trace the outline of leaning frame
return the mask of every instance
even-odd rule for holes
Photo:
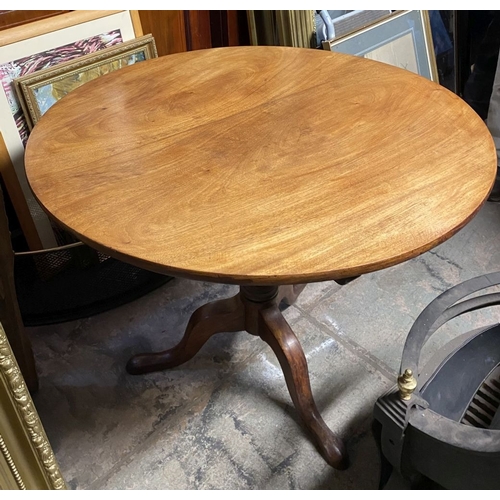
[[[30,129],[36,124],[43,114],[37,96],[37,91],[43,87],[71,78],[77,77],[79,73],[92,72],[98,72],[100,68],[119,63],[125,58],[142,54],[145,60],[151,59],[158,56],[154,39],[152,35],[145,36],[105,49],[78,58],[25,76],[14,80],[16,90]]]
[[[88,10],[90,11],[74,11],[0,31],[0,67],[2,71],[0,94],[0,132],[5,146],[2,150],[0,172],[5,182],[8,195],[14,206],[27,240],[30,250],[55,247],[57,244],[50,221],[34,198],[27,181],[24,169],[24,146],[28,127],[11,81],[19,75],[16,61],[29,59],[29,64],[33,64],[39,54],[44,56],[47,52],[59,56],[50,62],[44,60],[44,65],[56,64],[65,58],[64,54],[60,56],[58,50],[72,44],[118,29],[123,42],[143,35],[138,11]],[[16,207],[26,207],[26,210],[18,211]],[[89,45],[88,52],[93,50]],[[23,195],[20,199],[19,192]]]

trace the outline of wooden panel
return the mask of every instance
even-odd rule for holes
[[[174,53],[183,52],[187,50],[184,20],[184,11],[180,10],[140,10],[139,13],[144,33],[153,35],[155,39],[158,55],[161,56]]]
[[[4,208],[2,193],[0,191],[0,321],[5,327],[6,332],[29,388],[33,391],[37,390],[38,386],[38,381],[31,344],[25,332],[21,314],[17,299],[14,277],[14,253],[10,243],[8,222]]]
[[[228,10],[210,10],[210,26],[212,47],[219,47],[245,45],[249,44],[248,34],[245,39],[245,34],[248,33],[248,29],[246,11]]]
[[[211,48],[212,46],[210,23],[210,11],[206,10],[192,10],[188,11],[184,11],[186,34],[187,50],[193,50]]]
[[[130,10],[130,15],[134,30],[134,34],[136,38],[143,36],[144,32],[142,28],[142,26],[140,18],[139,11],[135,10]]]
[[[210,21],[211,43],[211,47],[223,47],[228,45],[228,38],[227,15],[227,11],[219,10],[210,10]]]
[[[50,17],[70,11],[64,10],[8,10],[4,11],[0,11],[0,30],[21,25],[34,21]]]
[[[242,30],[240,24],[242,19],[246,21],[246,11],[228,10],[227,13],[227,29],[228,33],[227,37],[228,45],[231,46],[235,46],[245,44],[241,42]],[[240,13],[244,13],[243,18],[241,18]]]

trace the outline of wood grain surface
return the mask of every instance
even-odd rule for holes
[[[28,178],[37,200],[54,218],[88,244],[115,257],[157,272],[220,282],[261,285],[308,282],[343,278],[384,268],[416,256],[450,237],[473,217],[489,194],[497,170],[494,143],[484,123],[460,98],[439,85],[410,72],[370,60],[321,50],[262,47],[230,47],[175,54],[134,65],[94,80],[63,98],[42,117],[29,138],[25,161]]]

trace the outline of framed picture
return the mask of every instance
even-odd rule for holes
[[[0,169],[14,168],[17,180],[29,209],[31,220],[23,223],[34,225],[39,241],[28,241],[29,249],[52,248],[58,244],[49,220],[34,198],[28,185],[24,169],[24,149],[29,133],[29,127],[13,83],[14,79],[44,69],[117,45],[143,35],[137,10],[136,11],[74,11],[0,31],[0,130],[9,158],[9,164]],[[17,195],[8,188],[8,194],[10,198]]]
[[[410,11],[398,11],[377,23],[337,40],[324,41],[322,45],[323,49],[359,56],[379,61],[412,71],[433,81],[438,82],[438,75],[428,12],[424,10],[412,10]]]
[[[15,88],[30,130],[47,110],[60,99],[74,89],[100,76],[124,67],[153,58],[158,57],[155,42],[152,35],[147,35],[142,37],[90,54],[78,58],[74,60],[59,64],[53,67],[35,72],[14,80]]]

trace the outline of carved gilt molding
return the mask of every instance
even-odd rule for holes
[[[22,424],[36,452],[36,457],[38,461],[42,466],[45,475],[53,489],[66,489],[66,485],[61,473],[50,444],[48,440],[38,415],[15,358],[12,352],[2,325],[0,323],[0,373],[5,378],[21,419]],[[2,452],[12,470],[11,464],[17,469],[2,438],[3,447]],[[19,481],[24,484],[20,475],[18,480],[14,473],[14,475],[19,486]],[[10,462],[7,457],[6,452],[10,458]]]
[[[4,457],[9,468],[20,490],[26,490],[26,487],[16,466],[5,443],[3,438],[0,433],[0,451]]]

